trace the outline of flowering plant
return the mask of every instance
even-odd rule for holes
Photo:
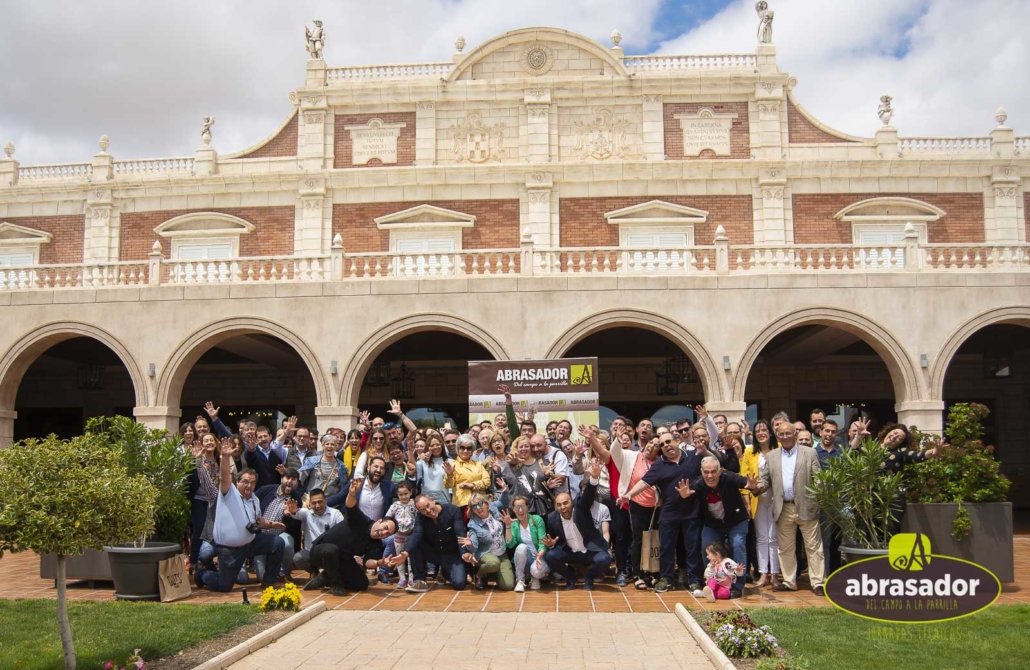
[[[717,627],[715,634],[715,640],[720,649],[729,656],[749,658],[770,654],[778,646],[776,638],[772,635],[768,626],[747,628],[729,623]]]
[[[147,664],[140,655],[141,649],[137,648],[132,655],[127,658],[125,666],[120,666],[109,660],[102,666],[102,670],[146,670]]]
[[[267,587],[262,593],[260,603],[260,607],[262,611],[268,611],[278,609],[290,611],[296,611],[300,610],[301,594],[295,583],[289,582],[282,588]]]

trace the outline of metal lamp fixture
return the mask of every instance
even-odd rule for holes
[[[401,363],[398,375],[392,378],[392,396],[398,399],[410,399],[415,397],[416,389],[416,380],[414,372],[409,370],[406,363]]]

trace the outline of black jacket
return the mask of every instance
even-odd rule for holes
[[[590,509],[596,498],[597,485],[588,483],[580,497],[574,501],[572,519],[583,538],[584,544],[589,551],[608,551],[608,545],[603,536],[594,524]],[[557,545],[568,546],[562,520],[560,513],[556,510],[548,514],[546,521],[548,535],[558,539]]]
[[[449,504],[442,504],[440,514],[435,520],[420,514],[416,514],[416,522],[411,535],[406,542],[407,546],[417,548],[425,546],[439,554],[450,555],[459,555],[463,553],[471,553],[471,549],[463,548],[458,545],[457,538],[466,536],[467,532],[462,512],[459,508]]]
[[[749,518],[748,508],[739,491],[747,485],[747,478],[731,472],[722,471],[715,489],[709,488],[702,477],[695,478],[690,482],[691,487],[695,492],[692,498],[697,498],[701,508],[705,525],[712,528],[729,528]],[[716,492],[721,499],[723,507],[723,519],[718,519],[713,516],[707,502],[709,492]]]

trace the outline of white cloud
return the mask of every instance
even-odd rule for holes
[[[570,29],[608,44],[607,36],[616,26],[624,33],[627,53],[641,53],[652,40],[660,0],[522,0],[396,0],[335,2],[250,0],[131,2],[111,0],[4,0],[0,5],[0,24],[5,30],[0,45],[0,143],[12,139],[22,164],[89,160],[102,133],[111,135],[111,152],[122,158],[192,154],[199,142],[200,118],[215,114],[215,147],[224,154],[250,146],[273,132],[292,109],[286,95],[302,83],[307,55],[303,47],[303,26],[315,17],[324,20],[328,36],[326,59],[330,65],[449,60],[455,37],[463,34],[470,48],[502,32],[535,24]],[[985,135],[997,105],[1006,105],[1016,131],[1030,135],[1030,85],[1022,69],[1030,59],[1029,42],[1020,35],[1030,23],[1030,4],[1021,0],[956,1],[876,0],[846,3],[811,0],[771,0],[776,15],[774,35],[782,68],[799,77],[798,100],[823,121],[846,132],[869,135],[876,129],[876,100],[884,91],[895,95],[896,122],[903,135]],[[757,21],[751,0],[737,0],[699,28],[662,46],[664,52],[692,53],[753,51]],[[907,37],[911,48],[900,60],[890,56]]]
[[[1030,43],[1024,35],[1030,22],[1030,3],[1020,0],[981,0],[977,2],[954,0],[865,0],[861,2],[827,2],[823,0],[771,0],[775,12],[774,35],[779,66],[800,80],[795,93],[800,103],[822,121],[846,133],[871,136],[879,125],[875,112],[880,94],[894,95],[895,124],[902,136],[984,136],[994,127],[993,115],[998,106],[1005,106],[1009,114],[1008,124],[1022,134],[1030,134],[1030,80],[1023,69],[1030,60]],[[750,0],[737,0],[710,21],[687,34],[663,44],[660,51],[670,53],[753,50],[757,20]]]

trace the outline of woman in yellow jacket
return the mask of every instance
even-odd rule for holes
[[[471,459],[476,446],[476,440],[468,435],[461,435],[457,441],[457,459],[443,464],[446,475],[445,486],[453,490],[452,504],[465,510],[469,503],[473,493],[485,493],[489,491],[491,480],[489,473],[480,462]]]

